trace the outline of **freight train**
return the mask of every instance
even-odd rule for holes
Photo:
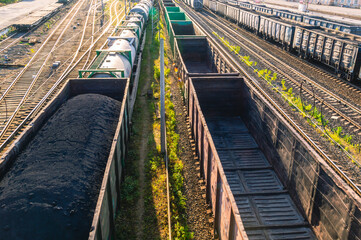
[[[115,239],[115,214],[119,207],[121,182],[123,178],[123,170],[130,129],[130,121],[137,91],[135,81],[139,76],[141,56],[140,46],[144,46],[144,27],[153,4],[152,0],[142,0],[131,10],[113,36],[109,37],[107,49],[97,51],[98,55],[89,69],[79,71],[79,77],[88,79],[70,79],[16,140],[0,159],[0,239]]]
[[[204,180],[206,191],[206,198],[213,212],[214,226],[220,239],[238,240],[243,239],[317,239],[357,239],[361,234],[361,226],[358,215],[361,211],[359,202],[336,176],[310,148],[301,137],[297,135],[287,121],[281,117],[254,86],[241,78],[227,58],[225,50],[217,47],[219,45],[205,35],[191,20],[190,16],[182,11],[184,4],[180,3],[175,7],[168,7],[163,3],[163,11],[173,55],[174,73],[183,85],[185,103],[196,153],[197,152],[201,176]],[[344,223],[349,223],[346,229]]]
[[[361,36],[361,26],[353,24],[350,24],[333,20],[318,16],[312,16],[304,14],[292,12],[287,10],[279,9],[268,7],[264,5],[254,4],[248,2],[236,1],[228,1],[228,3],[235,5],[258,12],[270,15],[278,16],[289,19],[294,20],[301,23],[307,23],[316,26],[321,26],[332,29],[348,33],[356,34]]]
[[[242,96],[243,80],[232,66],[224,57],[224,53],[195,25],[179,7],[167,7],[163,5],[166,24],[170,42],[174,57],[174,72],[183,84],[184,94],[192,133],[196,142],[196,150],[199,155],[202,175],[206,183],[207,198],[212,208],[216,230],[220,239],[276,239],[278,235],[285,239],[314,239],[314,235],[288,194],[282,191],[283,187],[268,163],[263,154],[248,131],[240,117],[244,100]],[[255,186],[250,188],[244,187],[248,184]],[[271,196],[262,196],[265,191]],[[253,202],[253,198],[258,201]],[[267,212],[266,217],[263,212]],[[257,220],[256,216],[260,216]]]
[[[216,13],[234,22],[240,26],[274,43],[278,44],[288,51],[295,53],[303,58],[312,60],[320,63],[334,70],[335,74],[350,81],[361,80],[361,37],[357,35],[323,27],[310,25],[309,23],[295,21],[300,16],[278,14],[277,16],[267,13],[267,9],[257,11],[250,9],[246,9],[240,6],[212,0],[204,0],[204,6]],[[311,19],[307,17],[301,19]]]
[[[115,36],[108,37],[108,49],[97,51],[98,56],[88,70],[79,70],[79,77],[81,78],[85,77],[92,78],[98,78],[113,77],[128,78],[132,76],[134,64],[141,37],[144,30],[144,25],[148,18],[149,12],[152,5],[152,1],[142,0],[134,7],[130,11],[127,17],[118,28],[118,34]]]

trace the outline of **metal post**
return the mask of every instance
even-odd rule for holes
[[[164,40],[160,38],[160,103],[161,107],[160,111],[161,125],[161,150],[162,154],[166,154],[166,135],[165,116],[165,82],[164,75]]]

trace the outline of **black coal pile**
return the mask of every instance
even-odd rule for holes
[[[22,153],[18,157],[9,171],[0,182],[0,239],[87,239],[105,168],[120,111],[121,103],[106,96],[94,94],[83,94],[75,97],[64,103],[42,128]]]

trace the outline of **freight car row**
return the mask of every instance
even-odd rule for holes
[[[361,26],[354,24],[349,24],[342,22],[333,20],[318,16],[310,16],[305,14],[297,13],[290,11],[281,9],[277,9],[258,4],[253,4],[248,2],[238,1],[228,1],[234,5],[238,5],[247,9],[253,10],[257,12],[266,14],[272,16],[277,16],[296,21],[300,23],[304,23],[316,26],[320,26],[335,30],[341,31],[346,33],[350,33],[354,34],[361,35]]]
[[[334,70],[335,74],[350,81],[361,80],[361,37],[356,35],[329,29],[317,26],[313,26],[305,23],[302,24],[282,17],[266,15],[252,10],[243,8],[239,6],[212,0],[204,0],[204,6],[244,28],[272,42],[281,46],[288,51],[292,52],[304,58],[318,62]]]
[[[215,226],[221,239],[271,239],[283,236],[286,240],[298,237],[309,239],[315,238],[314,234],[276,175],[241,118],[243,98],[241,92],[243,81],[225,59],[222,53],[204,36],[195,34],[202,34],[178,7],[165,7],[165,15],[167,27],[175,57],[175,62],[178,73],[184,84],[188,113],[202,166],[201,172],[207,184],[207,199],[211,204],[215,220]],[[182,20],[178,19],[182,16]]]
[[[113,36],[108,38],[108,50],[100,50],[90,69],[78,72],[80,76],[87,79],[70,79],[54,98],[27,128],[0,160],[0,239],[115,239],[115,216],[120,199],[120,187],[123,175],[124,160],[126,156],[130,123],[141,59],[141,52],[145,39],[143,35],[149,12],[153,5],[153,1],[143,0],[134,7]]]
[[[361,200],[336,174],[300,135],[294,130],[286,119],[276,111],[274,106],[247,80],[237,76],[235,62],[231,61],[225,50],[210,37],[205,37],[201,27],[192,22],[193,18],[181,11],[179,7],[164,7],[165,19],[174,56],[175,73],[184,83],[184,94],[192,133],[201,165],[200,172],[206,183],[207,199],[211,206],[215,220],[214,225],[221,239],[313,239],[317,237],[321,239],[357,239],[361,234],[360,214]],[[186,7],[180,2],[179,6]]]

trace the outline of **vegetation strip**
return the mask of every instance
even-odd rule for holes
[[[178,149],[179,135],[176,131],[176,125],[177,125],[173,102],[172,101],[170,85],[171,81],[169,76],[170,68],[165,67],[165,102],[166,122],[167,144],[167,148],[169,163],[170,184],[171,196],[172,224],[172,228],[174,239],[193,239],[193,233],[189,232],[186,219],[186,199],[183,192],[184,180],[183,173],[183,164],[178,155]],[[154,81],[152,85],[153,94],[157,100],[160,94],[159,90],[160,70],[157,58],[157,63],[154,67]],[[165,39],[164,26],[162,21],[160,21],[160,38]],[[169,47],[166,43],[164,52],[165,54],[165,66],[169,66],[169,58],[166,51]],[[159,49],[159,39],[156,37],[153,41],[157,49]],[[160,110],[160,102],[157,102],[156,108]],[[158,36],[157,32],[155,36]]]
[[[267,82],[272,88],[272,90],[280,94],[285,101],[295,110],[299,112],[301,116],[305,118],[309,125],[315,128],[317,133],[322,135],[324,137],[328,138],[331,143],[337,145],[351,160],[355,164],[359,167],[361,166],[359,162],[360,154],[360,143],[352,143],[352,135],[344,134],[342,132],[342,127],[336,127],[332,129],[327,126],[329,121],[325,119],[322,113],[317,107],[310,104],[305,105],[300,96],[296,96],[293,92],[293,88],[287,88],[285,85],[285,80],[277,81],[277,73],[266,69],[260,69],[254,68],[257,66],[257,62],[251,61],[249,56],[242,56],[239,54],[240,48],[239,46],[235,46],[229,43],[230,42],[215,32],[212,33],[231,51],[235,53],[241,60],[244,63],[254,71],[259,77]]]
[[[126,174],[125,179],[122,185],[121,201],[120,205],[121,209],[117,216],[116,229],[118,239],[138,239],[135,233],[142,230],[141,239],[168,239],[167,209],[166,186],[166,173],[163,158],[160,147],[160,123],[159,114],[160,104],[159,97],[160,93],[159,90],[160,68],[158,31],[160,30],[160,37],[164,39],[164,25],[160,21],[160,29],[155,30],[152,38],[151,33],[151,24],[148,24],[147,31],[147,44],[143,52],[142,71],[140,78],[140,91],[138,91],[138,97],[144,94],[147,98],[143,106],[140,100],[136,102],[133,118],[132,134],[128,152],[128,157],[125,164],[125,170]],[[179,136],[176,130],[177,123],[170,88],[170,69],[165,67],[165,101],[167,136],[167,145],[169,164],[170,195],[172,216],[172,233],[173,239],[193,239],[193,234],[188,230],[186,212],[186,199],[183,192],[184,188],[183,168],[183,164],[178,155],[178,148]],[[143,223],[143,229],[137,229],[136,206],[140,194],[139,181],[139,146],[143,140],[147,140],[147,156],[145,166],[144,208]],[[169,65],[169,58],[166,50],[169,46],[165,44],[165,66]],[[144,121],[146,124],[146,128],[147,134],[142,134]],[[146,85],[151,83],[150,90]],[[143,139],[141,135],[145,135],[147,139]],[[147,116],[147,112],[150,117],[148,120]]]

